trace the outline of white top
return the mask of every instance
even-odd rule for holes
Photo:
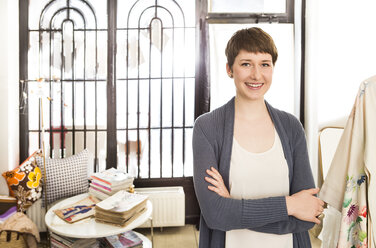
[[[289,172],[287,162],[285,159],[281,142],[277,132],[275,132],[275,138],[273,146],[267,151],[260,153],[253,153],[246,150],[239,144],[234,137],[233,142],[229,178],[230,194],[232,198],[239,199],[255,199],[276,196],[285,196],[289,195]],[[293,239],[292,234],[279,235],[257,232],[245,229],[226,231],[226,248],[245,247],[256,247],[273,248],[277,247],[282,248],[293,248]]]

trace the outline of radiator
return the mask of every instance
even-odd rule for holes
[[[152,203],[153,207],[153,211],[152,215],[153,221],[153,227],[183,226],[185,225],[185,197],[183,187],[156,187],[154,188],[136,188],[135,191],[136,193],[147,195]],[[141,227],[150,227],[150,221],[146,221]]]
[[[26,214],[31,220],[35,223],[39,230],[39,232],[46,232],[47,230],[46,225],[44,220],[45,212],[45,208],[42,207],[42,199],[39,199],[35,202],[34,202],[32,206],[27,209]]]

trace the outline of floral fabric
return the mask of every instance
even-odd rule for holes
[[[343,134],[339,143],[328,173],[326,177],[320,193],[320,198],[341,212],[341,225],[339,233],[339,239],[337,247],[346,248],[354,248],[375,247],[375,240],[376,232],[371,219],[375,219],[376,207],[376,197],[367,197],[376,195],[376,183],[375,179],[376,171],[376,155],[375,151],[376,143],[376,75],[366,80],[361,84],[351,113],[345,127]]]
[[[36,151],[28,158],[18,167],[12,170],[5,172],[2,174],[6,180],[8,185],[11,196],[15,196],[17,199],[17,203],[18,211],[25,211],[34,202],[41,197],[42,189],[42,174],[40,169],[37,165],[36,158],[41,156],[40,151]]]
[[[340,236],[338,244],[338,248],[339,247],[363,248],[367,247],[367,216],[366,193],[366,176],[364,171],[355,176],[347,176],[346,181],[346,188],[343,205],[342,214],[342,222],[340,232]]]

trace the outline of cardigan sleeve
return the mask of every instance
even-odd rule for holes
[[[290,215],[288,221],[281,221],[273,223],[267,224],[263,226],[255,228],[248,228],[251,230],[259,232],[277,234],[299,233],[302,232],[310,230],[314,225],[315,223],[300,220]]]
[[[195,190],[202,214],[209,228],[219,230],[226,231],[235,229],[256,228],[282,221],[288,221],[289,217],[287,213],[285,197],[282,196],[258,199],[243,199],[241,200],[221,197],[216,193],[208,189],[209,184],[204,179],[207,175],[206,170],[212,167],[218,169],[218,162],[215,155],[214,149],[212,144],[213,140],[208,138],[204,132],[199,118],[195,124],[193,132],[193,149],[194,175],[193,175]],[[207,125],[204,130],[212,130]]]
[[[290,125],[293,127],[295,126],[295,128],[292,128],[292,136],[294,136],[293,141],[291,145],[292,149],[293,163],[293,176],[292,181],[290,187],[290,194],[293,194],[305,189],[314,188],[315,185],[311,168],[308,155],[306,139],[304,130],[300,122],[294,119],[294,124]]]

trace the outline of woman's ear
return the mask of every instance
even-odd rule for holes
[[[232,70],[229,65],[230,64],[226,63],[226,69],[227,73],[230,78],[233,78],[233,74]]]

